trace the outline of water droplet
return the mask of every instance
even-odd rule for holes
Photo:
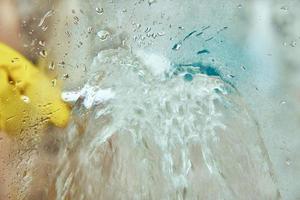
[[[286,165],[289,166],[291,165],[291,160],[290,159],[286,159]]]
[[[71,33],[68,31],[64,32],[66,33],[67,37],[71,37]]]
[[[296,47],[297,44],[296,41],[291,41],[290,46],[292,47]]]
[[[39,45],[43,47],[47,46],[46,45],[46,42],[41,40],[40,42],[39,40]]]
[[[26,169],[23,173],[23,178],[26,178],[27,174],[27,173]]]
[[[156,0],[148,0],[148,2],[149,6],[150,6],[156,2]]]
[[[41,57],[45,58],[47,55],[47,51],[45,50],[41,50],[39,53]]]
[[[209,54],[211,52],[206,49],[204,49],[197,52],[198,55],[205,54]]]
[[[165,34],[165,32],[158,32],[157,35],[160,36],[164,36]]]
[[[26,103],[30,103],[30,98],[27,96],[22,95],[21,98],[21,100],[25,102]]]
[[[179,43],[177,43],[173,46],[172,50],[173,50],[177,51],[181,48],[182,44],[180,41]]]
[[[157,34],[153,33],[151,35],[154,40],[157,36]]]
[[[55,79],[51,80],[51,83],[52,87],[55,87],[57,82],[57,81],[58,80]]]
[[[64,74],[63,77],[63,79],[68,79],[69,78],[69,74]]]
[[[102,8],[98,8],[97,6],[96,10],[97,14],[102,15],[104,13],[104,9]]]
[[[122,40],[122,46],[126,46],[126,40]]]
[[[239,9],[242,8],[242,4],[238,4],[238,6],[237,6]]]
[[[187,81],[192,81],[193,80],[193,76],[190,74],[188,73],[184,75],[184,80]]]
[[[89,34],[93,32],[93,27],[88,27],[88,32]]]
[[[42,31],[44,31],[44,32],[49,28],[47,27],[49,26],[45,25],[41,27]]]
[[[98,32],[97,35],[100,39],[104,41],[105,40],[107,39],[110,34],[109,32],[105,30],[102,30]]]
[[[76,16],[73,17],[74,21],[74,25],[75,23],[77,25],[79,22],[79,18]]]
[[[46,19],[51,16],[55,13],[54,10],[49,10],[41,19],[38,25],[40,27],[42,27]]]
[[[55,68],[55,65],[53,61],[49,64],[49,69],[52,70],[56,69]]]
[[[12,59],[11,62],[12,63],[14,63],[18,61],[20,59],[16,57]]]
[[[282,105],[284,105],[288,102],[287,101],[283,100],[279,103]]]
[[[64,66],[66,63],[63,61],[58,64]]]
[[[279,9],[286,11],[288,11],[288,7],[287,6],[283,6]]]
[[[149,33],[151,31],[151,27],[147,27],[145,31],[145,33]]]

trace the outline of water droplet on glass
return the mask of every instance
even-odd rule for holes
[[[177,43],[173,46],[172,50],[175,50],[176,51],[180,49],[182,45],[182,43],[180,42],[178,43]]]
[[[282,105],[284,105],[288,102],[287,101],[283,100],[279,103]]]
[[[64,66],[66,63],[63,61],[58,64]]]
[[[93,32],[93,27],[88,27],[88,32],[89,34]]]
[[[75,23],[77,25],[79,22],[79,18],[76,16],[73,17],[74,21],[74,25]]]
[[[145,31],[145,33],[149,33],[151,31],[151,27],[147,27]]]
[[[58,80],[55,79],[51,80],[51,83],[52,87],[55,87],[57,82],[57,81]]]
[[[297,44],[296,41],[291,41],[290,46],[292,47],[296,47]]]
[[[242,8],[242,4],[238,4],[237,8],[238,6],[238,8]]]
[[[52,70],[56,69],[55,68],[55,65],[53,61],[49,64],[49,69]]]
[[[126,40],[122,40],[122,46],[126,46]]]
[[[289,166],[291,165],[291,160],[290,159],[286,159],[286,165]]]
[[[153,33],[151,35],[154,40],[157,36],[157,34]]]
[[[11,62],[12,63],[14,63],[18,61],[20,59],[16,57],[12,59]]]
[[[41,19],[38,25],[40,27],[42,27],[46,19],[51,16],[55,13],[54,10],[49,10]]]
[[[109,32],[105,30],[102,30],[98,32],[97,35],[101,40],[106,40],[110,34]]]
[[[41,50],[39,53],[41,57],[45,58],[47,55],[47,51],[45,50]]]
[[[288,7],[287,6],[283,6],[279,9],[286,11],[288,11]]]
[[[71,33],[68,31],[64,32],[66,33],[67,37],[71,37]]]
[[[149,6],[150,6],[156,2],[156,0],[148,0],[148,2]]]
[[[47,46],[46,45],[46,42],[41,40],[40,42],[39,40],[39,45],[43,47]]]
[[[102,8],[98,8],[97,6],[96,10],[97,14],[102,15],[104,13],[104,9]]]
[[[157,35],[160,36],[164,36],[165,34],[165,32],[158,32]]]
[[[63,77],[63,79],[68,79],[69,78],[69,74],[64,74]]]
[[[187,73],[187,74],[184,75],[184,80],[189,82],[193,80],[193,78],[192,74]]]
[[[22,95],[21,98],[21,100],[25,102],[26,103],[30,103],[30,98],[27,96]]]
[[[43,29],[41,30],[45,32],[48,28],[48,27],[49,26],[45,25],[41,27]]]

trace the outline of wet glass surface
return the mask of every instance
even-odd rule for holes
[[[133,0],[46,1],[28,0],[10,1],[2,0],[0,4],[0,41],[21,53],[16,55],[0,45],[0,129],[0,199],[212,199],[278,199],[291,200],[299,198],[300,161],[297,155],[300,149],[299,136],[300,103],[299,88],[299,47],[300,29],[298,9],[300,5],[298,1],[261,0],[253,1],[234,0],[230,1]],[[31,61],[26,61],[21,54]]]

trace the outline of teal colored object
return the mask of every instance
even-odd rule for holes
[[[187,74],[184,75],[184,80],[187,81],[192,81],[193,79],[193,78],[192,74],[187,73]]]

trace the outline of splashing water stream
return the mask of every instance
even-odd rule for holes
[[[155,62],[148,65],[139,57],[126,49],[118,48],[100,52],[94,59],[92,66],[94,70],[93,75],[82,91],[73,93],[77,100],[73,113],[73,121],[69,127],[64,142],[64,146],[59,154],[60,158],[55,182],[58,199],[220,199],[274,199],[279,198],[271,173],[266,153],[259,135],[259,128],[235,88],[229,84],[216,74],[209,75],[201,73],[194,73],[192,80],[185,80],[186,72],[181,70],[174,75],[174,67],[165,66],[163,72],[155,73]]]

